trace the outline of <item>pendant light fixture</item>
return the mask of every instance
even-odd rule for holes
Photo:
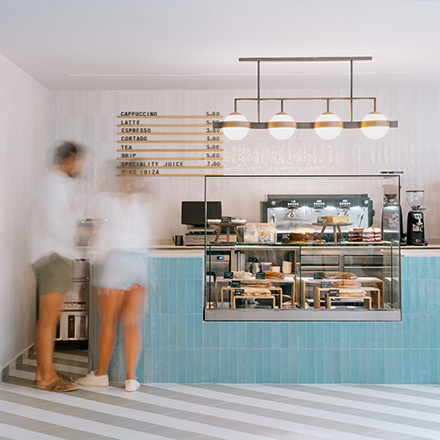
[[[271,135],[278,140],[287,140],[295,133],[296,129],[313,129],[320,138],[327,140],[335,139],[343,129],[360,129],[365,136],[370,139],[379,139],[386,135],[390,128],[398,128],[398,121],[390,121],[381,113],[376,111],[376,97],[353,97],[353,61],[371,61],[373,57],[314,57],[310,58],[240,58],[239,62],[257,62],[257,98],[234,98],[234,111],[222,121],[213,121],[213,129],[223,129],[223,133],[229,138],[235,140],[243,139],[251,129],[268,129]],[[288,97],[274,98],[269,97],[261,98],[260,93],[260,62],[336,62],[341,61],[350,63],[350,80],[349,97],[339,97],[293,98]],[[326,101],[328,109],[313,122],[296,122],[294,118],[283,110],[286,101]],[[237,112],[237,106],[239,101],[253,101],[257,103],[257,122],[251,122],[243,115]],[[277,113],[267,122],[261,122],[260,117],[261,104],[267,101],[276,101],[281,103],[281,111]],[[369,113],[360,121],[353,120],[353,103],[360,100],[373,101],[373,111]],[[342,121],[337,115],[330,111],[330,102],[340,100],[349,102],[350,121]]]

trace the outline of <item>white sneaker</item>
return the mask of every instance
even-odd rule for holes
[[[96,376],[94,371],[92,371],[84,377],[78,379],[77,383],[80,385],[84,386],[88,386],[103,387],[109,386],[109,382],[108,375]]]
[[[126,380],[125,383],[125,391],[129,392],[133,392],[137,390],[139,388],[141,384],[136,380]]]

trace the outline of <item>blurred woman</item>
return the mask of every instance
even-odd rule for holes
[[[98,289],[100,312],[99,358],[97,370],[78,380],[79,385],[90,386],[109,386],[108,369],[115,341],[116,325],[119,320],[122,327],[126,370],[125,391],[136,391],[140,385],[136,378],[136,367],[139,348],[138,315],[143,315],[146,278],[146,262],[145,253],[148,243],[147,202],[146,196],[139,188],[142,179],[134,176],[116,177],[117,191],[102,192],[98,197],[98,208],[104,221],[97,240],[98,257],[97,257],[95,285]],[[114,173],[114,168],[110,169]]]

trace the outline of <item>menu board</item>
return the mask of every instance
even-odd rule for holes
[[[117,117],[118,171],[118,176],[130,174],[142,177],[157,176],[200,176],[218,174],[223,167],[223,133],[218,129],[213,129],[213,122],[222,118],[219,111],[207,111],[194,115],[163,115],[156,111],[121,111]]]

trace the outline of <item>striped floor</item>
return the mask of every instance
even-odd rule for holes
[[[0,439],[37,440],[70,439],[74,440],[97,439],[193,439],[262,440],[266,439],[333,440],[388,439],[393,440],[440,439],[440,386],[428,386],[276,385],[200,385],[156,384],[143,385],[137,393],[127,393],[117,384],[107,388],[85,389],[66,394],[45,392],[34,388],[33,383],[36,361],[31,357],[19,369],[12,371],[7,381],[0,383]],[[59,371],[81,375],[87,372],[86,352],[56,352],[56,366]]]

